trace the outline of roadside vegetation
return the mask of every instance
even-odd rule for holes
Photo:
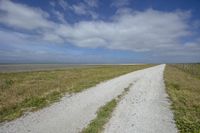
[[[200,78],[200,64],[194,64],[196,63],[192,64],[176,64],[170,65],[175,67],[179,69],[180,69],[185,72],[190,73],[190,74],[199,78]]]
[[[180,132],[181,133],[200,133],[200,64],[178,64],[174,65],[167,65],[165,71],[165,76],[164,74],[167,91],[169,95],[172,102],[172,108],[174,111],[175,116],[176,124]]]
[[[0,123],[7,120],[11,120],[20,116],[27,111],[34,111],[38,109],[46,106],[54,102],[59,100],[64,94],[69,93],[76,93],[93,86],[103,81],[114,78],[114,77],[131,72],[137,70],[147,68],[153,65],[104,65],[106,66],[101,66],[78,68],[74,68],[59,70],[44,71],[30,72],[24,72],[4,73],[0,73]]]
[[[122,94],[121,94],[116,98],[115,98],[109,102],[107,103],[99,109],[97,113],[97,117],[93,120],[91,122],[87,127],[83,129],[82,133],[101,133],[104,128],[105,125],[108,121],[117,105],[117,104],[121,99],[129,90],[129,88],[133,85],[131,84],[126,88],[125,88]]]

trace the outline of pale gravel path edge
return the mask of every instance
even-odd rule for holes
[[[114,116],[110,120],[114,119],[114,117],[118,121],[122,119],[127,120],[127,122],[123,121],[120,123],[122,128],[116,127],[116,122],[113,126],[120,130],[116,131],[117,132],[133,132],[142,133],[154,131],[161,131],[156,129],[160,122],[165,126],[161,125],[164,132],[169,131],[176,132],[176,128],[173,119],[173,115],[169,108],[169,102],[165,99],[166,95],[164,89],[158,89],[164,86],[163,79],[161,78],[164,70],[164,65],[162,65],[153,67],[133,72],[130,73],[99,84],[84,91],[73,95],[71,97],[67,96],[61,99],[61,101],[41,110],[34,112],[10,122],[0,125],[0,133],[53,133],[57,132],[62,133],[76,133],[81,131],[85,127],[96,117],[96,113],[99,108],[123,92],[124,88],[126,88],[130,83],[134,83],[133,87],[131,88],[129,92],[119,104],[114,112]],[[151,115],[149,117],[142,114],[148,114],[141,106],[143,99],[138,98],[144,94],[147,93],[151,102],[156,103],[150,114],[155,113],[157,109],[161,111],[157,114],[164,112],[164,118],[160,120],[160,115]],[[139,106],[136,111],[139,118],[144,115],[141,120],[136,119],[137,117],[134,118],[136,126],[139,122],[138,130],[134,130],[133,128],[128,125],[126,126],[134,114],[134,111],[132,107],[133,102],[135,102],[135,107]],[[137,87],[143,88],[148,86],[149,87],[155,85],[155,80],[160,83],[156,88],[159,93],[155,92],[155,94],[151,92],[150,94],[148,91],[142,91],[143,89],[134,89]],[[120,107],[123,107],[124,112],[129,114],[124,116],[122,112],[121,117],[117,118],[117,113]],[[158,96],[162,98],[160,102],[152,100]],[[144,103],[143,107],[152,107],[151,104]],[[157,121],[148,121],[155,117]],[[110,130],[109,133],[115,132],[115,131]],[[144,118],[149,120],[142,121]],[[164,110],[160,110],[161,107]],[[164,120],[166,122],[161,122]],[[165,130],[167,128],[170,130]],[[150,124],[150,126],[147,125]]]
[[[170,109],[170,102],[167,94],[165,90],[163,75],[165,65],[160,65],[155,67],[150,68],[148,72],[144,74],[143,78],[140,78],[130,89],[129,93],[120,101],[115,109],[111,118],[105,126],[104,133],[177,133],[178,131],[173,118],[173,113]]]
[[[0,133],[57,133],[55,132],[64,133],[75,133],[79,132],[90,123],[90,121],[96,117],[96,113],[99,108],[123,92],[124,88],[125,88],[131,83],[143,77],[143,75],[153,68],[148,68],[146,69],[140,70],[129,73],[113,79],[107,81],[99,84],[84,91],[71,96],[67,96],[63,97],[61,101],[53,104],[46,108],[40,110],[36,112],[30,113],[27,115],[7,123],[0,124]]]

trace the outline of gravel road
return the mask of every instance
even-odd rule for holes
[[[173,114],[170,109],[170,103],[167,97],[165,90],[165,86],[163,80],[163,73],[165,65],[161,65],[148,69],[148,72],[144,73],[143,77],[138,80],[130,89],[129,93],[125,96],[123,100],[121,100],[116,109],[113,113],[112,117],[105,127],[104,133],[177,133],[177,129],[173,119]]]
[[[106,126],[105,132],[113,133],[120,132],[118,133],[132,132],[143,133],[148,132],[157,133],[163,133],[168,132],[170,133],[177,132],[173,119],[172,113],[169,109],[169,102],[167,101],[166,94],[164,90],[163,75],[164,65],[157,66],[133,72],[107,81],[99,84],[84,91],[71,96],[67,96],[63,97],[61,101],[41,110],[26,115],[13,121],[6,123],[0,123],[0,133],[57,133],[55,132],[64,133],[76,133],[80,132],[83,128],[87,126],[91,120],[95,118],[97,110],[102,106],[123,92],[124,88],[126,88],[131,83],[133,83],[133,86],[130,91],[125,97],[119,104],[114,112],[114,115]]]
[[[0,125],[0,133],[28,133],[26,132],[35,133],[77,133],[88,124],[91,120],[95,118],[96,114],[95,114],[100,106],[102,106],[114,98],[118,95],[122,93],[122,92],[128,85],[136,80],[142,76],[143,70],[137,71],[115,78],[99,84],[96,86],[88,89],[82,92],[69,96],[64,97],[60,102],[54,104],[49,107],[43,109],[33,113],[29,113],[29,114],[25,116],[10,122]]]

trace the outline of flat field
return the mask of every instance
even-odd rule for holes
[[[103,81],[137,70],[147,68],[153,65],[102,65],[100,66],[91,66],[83,67],[85,66],[77,67],[71,67],[66,69],[43,71],[44,70],[38,71],[20,72],[0,73],[0,122],[7,120],[11,120],[20,116],[27,111],[33,111],[48,105],[53,102],[57,101],[61,97],[67,93],[76,93],[93,86]]]
[[[4,73],[11,72],[20,72],[35,71],[45,71],[59,69],[64,69],[77,68],[92,67],[97,67],[100,65],[81,65],[65,64],[0,64],[0,72]]]

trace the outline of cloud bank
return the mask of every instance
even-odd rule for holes
[[[107,21],[100,20],[93,16],[91,20],[79,21],[75,23],[69,23],[65,20],[64,15],[57,11],[53,13],[58,16],[59,22],[54,21],[50,18],[51,14],[39,8],[36,8],[25,5],[12,2],[13,1],[2,0],[0,3],[0,23],[16,31],[10,30],[0,29],[0,37],[1,43],[17,45],[26,44],[33,45],[33,39],[35,43],[46,44],[50,43],[57,45],[61,44],[64,45],[72,45],[85,48],[104,48],[108,49],[121,50],[145,53],[146,52],[151,52],[155,56],[173,56],[177,55],[186,56],[195,55],[199,56],[200,50],[200,44],[199,46],[200,39],[196,38],[189,41],[183,41],[184,39],[192,36],[195,34],[192,30],[190,21],[191,13],[187,11],[181,11],[165,12],[152,9],[148,9],[144,11],[136,11],[126,8],[119,8],[114,15]],[[83,4],[75,5],[62,4],[63,9],[71,8],[76,13],[81,15],[92,14],[88,8],[95,8],[99,6],[95,0],[86,6],[87,3]],[[114,5],[118,7],[119,3]]]

